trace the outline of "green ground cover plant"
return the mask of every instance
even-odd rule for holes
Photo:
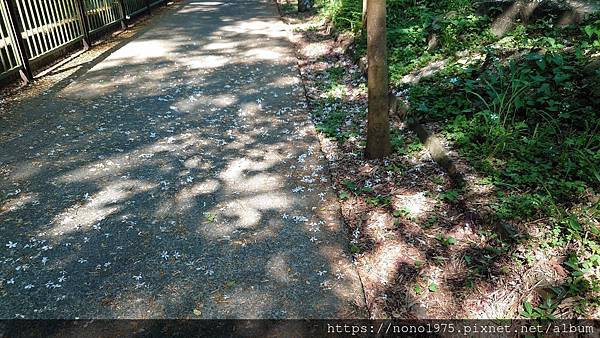
[[[586,306],[598,307],[600,287],[597,272],[600,265],[600,203],[598,199],[600,182],[600,14],[592,15],[581,23],[563,26],[556,25],[557,18],[550,13],[526,24],[517,20],[514,27],[502,37],[492,34],[491,26],[500,9],[490,11],[488,15],[479,15],[474,1],[388,0],[388,31],[390,78],[395,91],[403,93],[410,106],[409,118],[438,126],[441,133],[484,178],[483,183],[493,186],[495,196],[487,205],[491,210],[488,221],[492,223],[512,222],[548,228],[538,245],[543,249],[567,248],[567,258],[563,264],[569,274],[564,285],[556,286],[553,296],[537,307],[525,302],[522,313],[525,318],[549,318],[562,299],[575,295],[583,296],[581,302],[575,305],[575,311],[584,315]],[[353,32],[357,38],[357,59],[365,54],[361,19],[362,0],[321,0],[321,15],[329,19],[338,30]],[[433,74],[412,82],[403,81],[404,77],[429,65],[436,61],[444,61]],[[453,202],[460,196],[456,190],[439,194],[442,201]],[[396,135],[395,151],[406,149],[401,135]],[[446,246],[453,244],[446,236],[438,239]],[[345,118],[341,113],[332,115],[332,119],[341,121]]]

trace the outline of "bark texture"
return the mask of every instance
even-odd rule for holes
[[[367,32],[368,76],[368,116],[366,158],[371,159],[383,158],[391,153],[389,118],[388,114],[389,106],[388,91],[389,93],[388,73],[386,27],[386,4],[385,0],[367,0]]]

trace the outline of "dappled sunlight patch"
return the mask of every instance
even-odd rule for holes
[[[211,69],[222,67],[226,65],[230,61],[229,57],[225,56],[217,55],[201,55],[196,57],[188,58],[184,59],[183,61],[188,68],[188,69],[193,70],[207,69]]]
[[[114,175],[120,175],[130,170],[143,166],[153,166],[157,168],[162,168],[167,171],[171,171],[173,168],[157,155],[166,154],[196,146],[201,142],[196,134],[192,133],[184,133],[167,137],[160,139],[141,148],[125,153],[121,153],[107,158],[100,156],[98,161],[96,161],[68,172],[60,176],[57,181],[61,183],[69,183],[85,181],[92,181],[104,177]],[[187,163],[191,164],[199,161],[198,165],[205,165],[205,161],[194,157]],[[157,133],[150,133],[150,137],[155,138]]]
[[[522,302],[526,301],[532,304],[540,304],[553,294],[553,289],[561,286],[564,280],[570,273],[562,267],[561,257],[549,257],[540,252],[535,257],[536,261],[534,265],[521,268],[497,279],[495,287],[485,283],[478,286],[480,290],[469,295],[468,302],[475,303],[480,306],[471,308],[469,312],[471,316],[490,318],[504,318],[513,317],[521,311]],[[568,312],[569,308],[583,299],[580,295],[565,298],[566,303],[559,306],[557,310]]]
[[[216,192],[219,188],[221,186],[219,181],[214,179],[209,179],[202,182],[197,183],[189,187],[184,187],[178,194],[176,198],[178,200],[185,200],[193,198],[202,194],[210,194]]]
[[[291,198],[286,194],[279,192],[255,194],[248,197],[241,197],[224,202],[224,209],[218,213],[232,220],[224,223],[220,230],[216,230],[206,229],[208,235],[211,237],[226,235],[235,229],[248,228],[253,228],[263,220],[264,214],[268,211],[273,210],[281,212],[285,211],[291,204]],[[272,230],[276,230],[274,226]]]
[[[196,198],[201,198],[205,195],[209,195],[215,193],[221,186],[220,181],[213,179],[207,179],[207,180],[193,184],[192,186],[187,186],[182,188],[177,194],[174,201],[177,206],[178,211],[186,211],[192,208],[196,205]],[[168,214],[171,208],[167,206],[164,211],[164,214]]]
[[[312,43],[305,46],[304,47],[301,51],[305,57],[309,58],[313,58],[315,59],[320,57],[330,52],[330,46],[326,43]]]
[[[59,92],[59,95],[64,97],[88,99],[97,98],[108,95],[113,95],[122,94],[129,89],[132,95],[139,96],[153,92],[159,88],[164,78],[168,77],[172,70],[168,67],[158,67],[152,72],[126,73],[124,69],[131,67],[144,65],[148,60],[131,57],[124,57],[122,58],[110,58],[105,61],[107,64],[101,63],[90,70],[82,77],[74,81]],[[102,65],[102,69],[98,68]]]
[[[267,278],[273,278],[280,283],[288,283],[292,282],[292,275],[298,275],[292,271],[288,263],[289,258],[283,253],[278,253],[269,258],[269,259],[266,263],[266,269],[268,273]]]
[[[276,87],[286,87],[294,85],[297,85],[300,81],[298,77],[294,76],[279,76],[272,84]]]
[[[389,231],[393,222],[392,218],[386,213],[372,213],[369,218],[365,222],[365,227],[364,225],[365,233],[367,234],[372,238],[377,241],[385,241],[387,235],[389,235]]]
[[[194,169],[207,170],[213,167],[213,161],[205,158],[203,156],[199,155],[193,155],[186,159],[183,163],[186,168],[190,169]]]
[[[288,35],[286,25],[276,18],[266,19],[260,20],[255,19],[240,21],[232,25],[222,26],[219,31],[222,32],[236,33],[241,34],[251,32],[254,34],[260,34],[272,38],[287,38]]]
[[[211,298],[211,301],[222,307],[222,311],[221,316],[226,316],[227,318],[246,319],[252,319],[265,318],[268,314],[273,312],[273,304],[279,302],[271,298],[270,293],[265,290],[241,284],[228,288],[222,288],[214,293]],[[289,308],[285,316],[294,316],[294,313]],[[282,309],[279,311],[286,311]]]
[[[201,48],[204,50],[210,51],[215,50],[221,52],[228,51],[232,52],[233,51],[240,46],[240,43],[235,41],[220,41],[220,40],[217,42],[212,42],[205,45]]]
[[[330,290],[334,294],[339,295],[340,299],[348,296],[343,296],[355,283],[360,282],[356,273],[356,267],[353,263],[349,261],[346,255],[346,250],[338,245],[333,243],[329,243],[325,244],[319,244],[318,250],[321,256],[324,257],[331,262],[335,262],[335,271],[329,271],[322,276],[327,278],[320,284],[320,287]],[[355,304],[361,303],[362,294],[353,294]],[[319,271],[316,272],[319,276]]]
[[[34,206],[39,204],[39,193],[16,193],[16,195],[10,197],[2,202],[2,204],[0,207],[0,215],[4,214],[3,213],[15,211],[24,208],[28,205]]]
[[[255,48],[251,49],[244,53],[244,56],[248,57],[250,61],[251,60],[255,61],[274,60],[279,60],[286,55],[284,54],[285,50],[280,48],[279,50],[271,48],[269,49],[259,48]]]
[[[121,319],[147,319],[166,316],[165,307],[168,303],[161,297],[160,302],[157,302],[157,298],[151,294],[149,290],[143,288],[136,290],[130,290],[130,292],[125,292],[117,297],[107,296],[101,300],[102,304],[110,310],[111,314],[110,318]],[[168,295],[167,297],[172,297],[172,295]],[[174,298],[168,298],[172,301]]]
[[[248,177],[242,174],[239,178],[241,180],[230,180],[229,190],[232,190],[238,192],[252,192],[271,191],[280,189],[284,186],[282,180],[280,176],[276,176],[266,173],[258,173]],[[230,184],[235,181],[234,185]]]
[[[278,185],[277,183],[279,179],[277,174],[260,173],[254,174],[247,178],[248,173],[265,171],[270,169],[283,161],[282,157],[272,152],[268,153],[258,153],[259,156],[264,156],[261,160],[257,160],[247,157],[239,158],[234,160],[220,173],[220,177],[227,183],[227,188],[239,192],[248,190],[251,191],[262,191],[265,189],[277,189]]]
[[[402,84],[414,84],[419,82],[423,78],[432,76],[437,73],[443,70],[445,66],[450,62],[447,58],[443,60],[435,61],[420,69],[407,75],[403,76],[399,82]]]
[[[392,204],[395,210],[402,210],[407,212],[411,216],[417,219],[421,219],[430,212],[432,211],[437,201],[432,198],[427,196],[425,192],[421,191],[414,193],[398,194],[394,195],[393,199]]]
[[[512,29],[520,17],[526,21],[539,5],[541,1],[524,2],[522,1],[514,1],[508,9],[503,11],[501,15],[496,18],[492,23],[491,27],[491,31],[497,36],[502,36]]]
[[[415,262],[424,260],[423,254],[415,247],[398,238],[394,238],[375,245],[373,249],[367,252],[360,254],[360,259],[358,262],[358,267],[365,290],[366,297],[373,317],[380,318],[385,315],[382,311],[386,302],[386,290],[396,283],[399,267],[403,265],[407,265],[414,268]]]
[[[24,162],[19,162],[16,164],[12,164],[10,171],[10,177],[17,181],[23,181],[27,180],[36,175],[43,170],[44,166],[44,162],[37,160],[32,160]]]
[[[209,1],[206,2],[202,1],[198,1],[196,2],[191,2],[186,6],[178,11],[177,14],[191,14],[199,12],[212,12],[217,11],[220,7],[224,5],[229,5],[225,2]]]
[[[238,116],[243,117],[250,117],[254,116],[262,110],[262,105],[259,103],[251,102],[242,103],[238,111]]]
[[[238,130],[229,130],[228,133],[229,138],[233,138],[233,141],[228,143],[224,148],[228,150],[241,151],[245,149],[249,144],[256,142],[256,135],[253,133],[245,132],[241,132]]]
[[[212,105],[213,103],[216,107],[223,108],[231,106],[237,102],[237,97],[233,95],[227,94],[223,94],[219,95],[214,95],[212,99]]]
[[[308,232],[314,231],[315,224],[319,230],[322,226],[322,229],[329,232],[335,233],[339,231],[343,231],[343,225],[337,214],[332,212],[337,212],[340,206],[334,196],[330,196],[325,193],[320,193],[320,206],[317,211],[317,214],[320,220],[318,223],[314,223],[314,222],[306,224]]]
[[[165,219],[172,215],[174,211],[181,211],[176,208],[184,209],[183,210],[189,209],[192,205],[182,203],[178,205],[176,200],[172,198],[164,198],[166,199],[161,199],[157,201],[157,205],[152,215],[157,219]],[[186,200],[181,202],[187,202]]]
[[[122,180],[115,182],[109,183],[98,192],[84,198],[83,204],[73,206],[55,217],[52,223],[53,225],[50,234],[54,237],[56,237],[82,230],[89,231],[91,227],[95,226],[99,227],[98,223],[125,207],[122,203],[129,199],[134,195],[153,189],[155,185],[144,181],[136,180]]]
[[[128,64],[146,62],[150,59],[168,57],[176,48],[176,44],[172,40],[158,39],[149,39],[145,40],[137,40],[130,42],[128,48],[122,48],[115,52],[104,62],[91,69],[91,72],[112,68],[116,66],[123,66]]]
[[[397,272],[396,267],[402,262],[413,265],[415,261],[424,261],[423,253],[415,246],[394,233],[391,217],[387,214],[383,213],[374,213],[365,221],[365,225],[362,227],[364,232],[362,236],[366,236],[374,241],[369,250],[360,254],[362,267],[368,271],[368,276],[362,276],[382,286],[384,286],[393,281]]]

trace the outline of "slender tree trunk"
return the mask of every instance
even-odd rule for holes
[[[365,155],[368,159],[384,158],[391,153],[389,118],[389,101],[388,97],[389,93],[386,30],[386,4],[385,0],[367,0],[367,42],[368,64],[368,110],[367,143]]]
[[[313,7],[314,3],[313,4],[314,0],[298,0],[298,11],[301,12],[305,12],[309,10]]]
[[[362,24],[363,30],[366,29],[367,17],[367,0],[363,0],[362,3]]]

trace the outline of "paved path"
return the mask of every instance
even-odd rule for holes
[[[264,1],[215,1],[188,0],[153,21],[150,28],[81,74],[41,95],[3,112],[0,134],[0,318],[55,318],[251,318],[364,317],[363,292],[347,251],[346,236],[338,218],[334,195],[328,187],[328,172],[302,101],[295,60],[284,25],[279,21],[274,4]]]

